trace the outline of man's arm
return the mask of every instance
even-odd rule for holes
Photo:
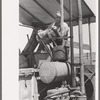
[[[64,21],[62,31],[62,36],[68,36],[68,32],[70,28],[68,26]]]

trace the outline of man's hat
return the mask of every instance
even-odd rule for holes
[[[61,12],[59,11],[57,11],[56,16],[61,17]]]

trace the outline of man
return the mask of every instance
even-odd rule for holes
[[[64,37],[64,36],[68,37],[68,34],[69,28],[67,24],[68,23],[63,22],[62,29],[62,34],[61,31],[61,14],[58,10],[56,14],[56,19],[52,26],[52,30],[56,33],[57,37]],[[62,45],[63,40],[61,39],[56,39],[56,41],[54,41],[58,44],[56,45]],[[57,34],[58,34],[58,35],[57,36]]]
[[[51,39],[54,37],[57,37],[55,38],[60,37],[64,37],[64,36],[68,37],[68,34],[69,28],[67,24],[68,23],[63,22],[62,29],[62,33],[61,30],[61,13],[58,11],[57,10],[55,21],[51,26],[51,28],[49,29],[43,30],[45,31],[41,30],[42,31],[38,30],[41,32],[38,32],[38,36],[41,38],[45,37],[43,36],[48,36],[50,40]],[[54,42],[58,45],[62,45],[63,40],[61,39],[55,39]],[[38,40],[38,39],[37,38],[37,40]]]

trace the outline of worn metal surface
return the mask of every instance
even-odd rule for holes
[[[34,26],[34,27],[38,26],[47,25],[53,22],[54,22],[56,14],[57,11],[60,10],[60,0],[19,0],[19,21],[24,24],[27,25]],[[82,6],[83,20],[83,24],[86,23],[88,23],[88,18],[90,18],[90,21],[93,22],[95,21],[95,17],[93,13],[87,5],[84,0],[82,0]],[[73,6],[72,4],[73,10],[73,16],[72,14],[73,18],[73,25],[78,25],[78,13],[77,4],[77,0],[73,0]],[[69,0],[65,0],[63,1],[64,3],[64,22],[65,20],[68,24],[70,20],[69,13],[70,13],[69,10],[70,9],[69,6]]]
[[[39,70],[39,74],[41,79],[44,83],[50,83],[56,81],[60,81],[69,79],[71,74],[71,68],[69,64],[58,62],[46,62],[42,64]]]

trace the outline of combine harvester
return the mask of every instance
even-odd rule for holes
[[[19,20],[23,27],[31,27],[33,30],[32,34],[30,38],[28,38],[28,42],[22,52],[19,53],[19,100],[95,100],[95,79],[94,81],[95,73],[95,65],[92,65],[91,43],[90,23],[96,22],[95,21],[95,16],[91,10],[87,5],[84,0],[19,0]],[[61,26],[64,20],[69,26],[70,28],[70,36],[67,38],[71,41],[69,46],[56,46],[51,49],[47,47],[47,41],[40,39],[40,43],[36,41],[36,36],[39,29],[45,29],[54,22],[55,18],[55,15],[58,10],[61,11]],[[89,37],[90,45],[88,46],[83,44],[82,25],[82,24],[86,24],[87,22],[89,25]],[[90,50],[90,64],[89,66],[85,66],[82,59],[83,57],[83,49],[87,49]],[[73,26],[77,26],[78,24],[79,28],[79,43],[74,44],[73,39]],[[74,63],[74,48],[77,48],[75,47],[79,48],[79,63]],[[69,55],[69,49],[71,54],[70,58],[68,57]],[[64,12],[64,17],[63,15]],[[44,50],[45,52],[42,51]]]

